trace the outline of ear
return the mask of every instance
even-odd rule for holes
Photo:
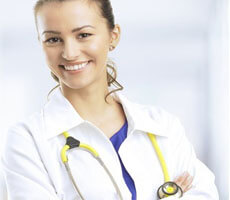
[[[114,28],[111,32],[111,38],[110,45],[114,48],[117,46],[120,40],[120,36],[121,32],[120,27],[117,23]]]

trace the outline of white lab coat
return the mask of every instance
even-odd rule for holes
[[[58,199],[69,200],[80,199],[76,193],[60,157],[60,151],[65,143],[65,139],[61,132],[68,131],[73,136],[82,142],[90,145],[96,149],[114,177],[121,191],[124,200],[131,200],[131,195],[123,179],[121,168],[118,157],[110,140],[105,136],[101,130],[91,123],[82,119],[78,114],[70,103],[62,94],[59,87],[54,92],[50,99],[45,105],[42,111],[31,116],[26,120],[17,124],[9,129],[2,159],[9,197],[9,199],[18,200],[54,200]],[[164,181],[163,173],[158,158],[146,132],[154,133],[157,137],[157,140],[165,159],[171,179],[181,175],[184,171],[188,171],[194,177],[193,186],[191,190],[184,194],[183,200],[218,200],[218,194],[214,182],[214,176],[208,168],[196,158],[192,145],[188,141],[185,136],[184,131],[178,119],[159,108],[141,105],[130,102],[123,95],[116,93],[115,98],[122,104],[128,123],[128,134],[127,138],[121,145],[119,151],[120,156],[127,170],[133,179],[135,184],[138,200],[153,200],[157,199],[157,189]],[[109,178],[98,162],[87,152],[80,150],[71,150],[68,154],[71,169],[76,182],[86,200],[114,200],[119,198]]]

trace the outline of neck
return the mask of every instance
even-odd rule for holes
[[[95,119],[100,116],[101,117],[105,115],[106,111],[116,103],[111,96],[106,97],[107,102],[106,103],[105,98],[108,93],[109,92],[107,87],[103,88],[96,88],[80,89],[78,90],[67,87],[65,85],[61,85],[62,92],[65,97],[69,100],[72,105],[81,117],[86,120],[93,121],[92,119]]]
[[[115,101],[113,97],[109,95],[106,99],[107,103],[105,100],[105,96],[109,93],[107,85],[102,89],[101,87],[85,88],[81,90],[72,89],[65,86],[61,85],[63,95],[67,98],[78,113],[83,119],[92,123],[102,130],[104,134],[108,136],[109,138],[121,128],[125,121],[125,114],[122,107],[119,103]]]

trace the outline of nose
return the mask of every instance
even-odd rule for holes
[[[80,45],[78,44],[74,41],[70,40],[71,41],[66,41],[64,44],[63,50],[62,53],[62,57],[66,60],[70,61],[72,60],[76,60],[79,56],[81,51],[80,49]]]

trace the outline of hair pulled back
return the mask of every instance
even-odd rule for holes
[[[90,3],[91,3],[95,2],[99,7],[101,12],[102,17],[106,19],[108,29],[111,31],[114,29],[115,25],[114,21],[114,17],[113,10],[111,5],[110,0],[86,0]],[[123,86],[116,80],[117,76],[117,72],[115,67],[115,63],[110,60],[108,60],[107,63],[107,82],[109,87],[112,86],[116,87],[106,95],[105,99],[112,93],[116,91],[124,89],[123,88]],[[63,3],[61,2],[71,1],[69,0],[37,0],[37,1],[34,7],[34,13],[36,28],[37,26],[37,14],[39,10],[45,3],[52,2],[58,2]],[[57,76],[51,72],[51,75],[55,81],[59,83],[59,80]],[[61,84],[59,84],[51,90],[48,95],[57,87]]]

